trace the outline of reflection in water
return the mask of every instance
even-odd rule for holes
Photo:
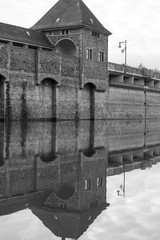
[[[0,124],[0,166],[3,166],[4,164],[4,152],[3,154],[4,150],[4,124]]]
[[[47,228],[51,230],[53,234],[63,239],[68,238],[78,239],[101,213],[111,204],[107,202],[107,196],[106,181],[107,177],[122,173],[123,178],[121,183],[117,187],[117,197],[125,196],[126,173],[133,170],[150,168],[155,164],[160,161],[160,134],[157,130],[160,126],[152,122],[110,121],[99,121],[91,122],[86,121],[77,123],[73,122],[29,122],[24,125],[18,122],[14,122],[8,126],[0,122],[0,216],[5,215],[22,210],[27,208],[31,209],[32,213],[40,219]]]

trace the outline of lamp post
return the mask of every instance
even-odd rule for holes
[[[121,190],[117,190],[117,195],[119,196],[123,196],[125,199],[125,191],[126,191],[125,187],[126,183],[124,182],[126,182],[125,171],[125,165],[123,161],[123,183],[121,184],[119,189]]]
[[[146,137],[147,125],[146,127],[147,123],[147,98],[146,93],[147,95],[147,89],[148,91],[149,87],[145,85],[144,88],[144,119],[145,123],[143,124],[145,124],[144,128],[145,126],[144,131],[144,137],[145,135],[144,142],[144,146],[146,146]]]
[[[119,46],[117,47],[122,48],[121,52],[124,53],[125,53],[125,59],[124,68],[124,72],[126,72],[127,56],[127,40],[119,42]]]

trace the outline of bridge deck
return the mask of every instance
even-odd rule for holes
[[[142,68],[141,69],[129,66],[125,66],[122,64],[113,63],[109,62],[108,64],[109,78],[109,82],[110,84],[114,84],[118,83],[124,85],[129,85],[134,87],[135,86],[139,86],[143,87],[147,90],[151,89],[155,90],[154,89],[160,90],[160,72],[156,71],[150,69]]]

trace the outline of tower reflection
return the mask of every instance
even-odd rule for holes
[[[63,239],[68,238],[78,239],[101,213],[104,210],[110,205],[107,202],[107,177],[114,175],[124,173],[122,180],[117,189],[118,196],[125,196],[125,181],[126,183],[125,173],[137,169],[143,169],[149,168],[160,161],[160,133],[158,123],[148,123],[144,129],[144,122],[106,121],[96,121],[92,122],[86,121],[77,122],[28,122],[24,125],[18,122],[12,122],[9,126],[0,122],[0,215],[6,215],[27,208],[31,209],[32,213],[40,219],[46,227],[50,229],[55,235]]]
[[[64,122],[50,123],[46,122],[34,123],[29,123],[24,127],[20,124],[16,122],[12,124],[12,128],[10,132],[9,141],[3,138],[1,144],[3,164],[0,169],[1,184],[0,189],[0,215],[12,213],[29,207],[35,215],[42,221],[44,225],[48,228],[56,235],[63,239],[68,238],[73,238],[78,239],[81,235],[101,212],[109,205],[106,198],[106,170],[108,163],[108,152],[107,128],[102,125],[102,130],[100,125],[93,125],[96,123],[84,121],[78,124],[71,122]],[[2,127],[4,133],[0,136],[5,136],[6,129]],[[7,157],[5,157],[5,151],[8,151]]]

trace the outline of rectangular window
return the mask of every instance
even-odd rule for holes
[[[98,61],[103,62],[104,62],[104,52],[103,51],[99,51],[98,56]]]
[[[69,33],[69,31],[67,30],[62,30],[62,34],[65,35]]]
[[[92,49],[89,49],[89,47],[86,51],[86,58],[92,60]]]
[[[98,206],[98,200],[93,201],[95,202],[90,203],[90,208],[94,208]]]
[[[90,179],[86,180],[85,181],[85,191],[91,190],[91,183]]]
[[[100,38],[100,33],[98,32],[92,31],[92,36],[95,37]]]
[[[97,178],[97,187],[102,187],[102,178]]]
[[[15,42],[13,42],[13,46],[22,47],[24,47],[24,44],[19,43]]]

